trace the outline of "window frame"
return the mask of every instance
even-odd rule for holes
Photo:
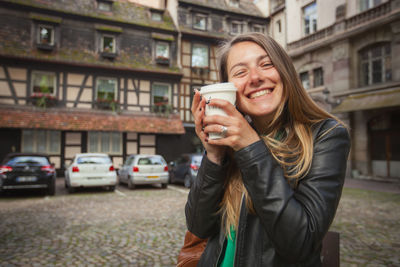
[[[299,73],[299,75],[301,83],[305,90],[307,90],[311,89],[310,78],[309,72],[308,71],[304,71],[304,72]],[[306,76],[307,78],[308,86],[307,86],[303,83],[306,81],[302,80],[304,79],[302,78]]]
[[[254,24],[252,27],[253,32],[265,33],[264,32],[264,27],[262,25],[258,24]],[[257,29],[259,30],[256,30]]]
[[[361,87],[374,85],[377,84],[381,84],[387,82],[392,81],[393,70],[392,67],[392,58],[391,60],[392,51],[391,42],[379,42],[367,46],[359,50],[358,54],[359,66],[359,84]],[[378,59],[381,65],[381,72],[381,80],[377,82],[374,82],[374,70],[373,65]],[[374,49],[380,49],[381,55],[379,56],[375,56],[372,54]],[[368,81],[365,80],[366,76],[365,77],[364,66],[368,66]],[[368,58],[363,59],[363,54],[366,53]],[[387,66],[387,58],[389,61],[390,66]],[[387,48],[389,48],[389,52],[387,54]],[[367,65],[364,64],[367,63]]]
[[[313,2],[312,2],[303,7],[302,12],[303,33],[306,36],[314,33],[318,31],[318,17],[317,2],[315,1]],[[313,8],[314,6],[315,8],[311,14],[307,14],[307,9]],[[307,26],[306,19],[309,18],[309,26],[307,29]],[[313,21],[315,21],[315,30],[313,26],[313,25]],[[308,32],[307,30],[308,28]]]
[[[193,13],[192,20],[192,28],[196,30],[207,31],[208,25],[208,16],[206,14],[198,13]],[[195,23],[196,18],[199,18],[204,19],[204,28],[202,27],[198,27]]]
[[[207,44],[194,42],[191,45],[191,67],[194,68],[209,68],[210,60],[210,48]],[[193,65],[193,53],[195,46],[200,47],[205,47],[207,51],[207,64],[204,66],[197,65]]]
[[[152,82],[151,87],[151,100],[150,102],[151,106],[155,106],[156,104],[154,102],[154,96],[155,96],[153,92],[154,90],[154,86],[156,85],[167,86],[168,88],[168,103],[165,105],[171,105],[172,107],[172,85],[168,83],[160,82]]]
[[[112,7],[113,3],[112,1],[102,0],[97,0],[97,10],[104,12],[110,12],[112,11]],[[106,9],[102,9],[101,6],[105,6],[110,7]]]
[[[115,80],[114,97],[113,101],[117,101],[118,99],[118,78],[109,77],[103,76],[99,76],[94,80],[96,80],[95,91],[95,96],[94,100],[97,101],[98,101],[99,86],[99,82],[97,82],[101,79]]]
[[[22,129],[21,140],[21,152],[30,153],[43,153],[51,155],[60,154],[61,152],[61,131],[52,130],[48,130],[26,129]],[[33,133],[33,137],[32,138],[33,142],[32,146],[34,150],[30,151],[25,150],[26,138],[24,133],[28,132],[28,131]],[[45,144],[46,142],[46,147],[45,151],[40,151],[36,148],[38,148],[38,136],[41,132],[45,134],[46,136]],[[58,137],[58,147],[57,151],[52,151],[51,148],[52,145],[54,140],[51,139],[51,133],[57,133]]]
[[[112,155],[121,155],[123,149],[122,144],[123,140],[122,134],[121,132],[105,131],[89,131],[87,136],[88,152],[91,153],[106,153]],[[118,147],[119,151],[114,153],[113,148],[113,134],[118,134],[119,136],[119,142]],[[91,137],[94,133],[98,134],[97,137],[97,150],[93,152],[91,145]],[[103,139],[103,135],[105,135],[108,134],[108,136],[109,146],[107,151],[102,151],[103,145],[102,141]]]
[[[49,46],[51,47],[55,45],[55,27],[52,25],[47,24],[43,23],[38,23],[36,27],[37,29],[37,33],[36,44],[40,46]],[[40,29],[41,27],[46,28],[50,28],[51,30],[51,42],[49,43],[42,43],[41,40],[41,31]]]
[[[117,43],[116,36],[113,34],[105,33],[101,33],[100,38],[100,52],[103,53],[116,54],[117,50],[116,47]],[[104,48],[104,39],[105,37],[112,38],[113,44],[113,50],[111,51],[105,51]]]
[[[151,12],[150,16],[152,21],[160,22],[163,21],[163,14],[161,12],[153,10],[149,11]]]
[[[31,95],[37,93],[43,93],[48,94],[52,96],[56,96],[57,86],[57,76],[55,72],[40,71],[34,70],[33,70],[31,74],[31,86],[30,91]],[[34,89],[35,84],[34,81],[34,76],[38,74],[45,75],[52,75],[54,76],[53,83],[53,92],[50,92],[50,93],[39,91],[41,92],[35,92]]]
[[[237,35],[243,33],[243,22],[235,20],[232,20],[230,24],[230,34],[233,35]],[[238,26],[238,32],[234,32],[233,29],[235,24],[236,25]]]
[[[315,88],[319,87],[324,86],[324,72],[322,67],[317,67],[319,68],[314,68],[313,71],[313,87]],[[319,71],[321,76],[318,77],[320,77],[319,79],[320,83],[321,84],[317,83],[317,75]]]
[[[171,43],[167,41],[157,40],[155,40],[154,52],[154,56],[156,63],[161,64],[169,64],[171,60]],[[167,51],[168,55],[167,57],[157,55],[157,49],[159,45],[166,45],[168,52]]]

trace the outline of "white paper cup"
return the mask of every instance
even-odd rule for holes
[[[236,98],[236,94],[237,90],[233,83],[218,83],[201,87],[200,93],[207,101],[213,99],[222,99],[228,101],[235,106]],[[213,115],[217,115],[228,116],[223,109],[217,107],[206,105],[205,116]],[[220,133],[209,133],[209,139],[219,139],[223,137]]]

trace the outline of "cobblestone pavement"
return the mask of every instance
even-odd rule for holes
[[[0,266],[153,266],[175,266],[178,252],[183,243],[183,237],[185,229],[184,208],[188,190],[182,187],[170,186],[167,190],[150,186],[140,187],[136,190],[130,190],[120,185],[114,193],[94,189],[79,191],[71,195],[67,194],[63,186],[58,185],[56,197],[45,197],[38,195],[34,195],[28,198],[8,194],[0,199]]]
[[[62,180],[58,179],[57,195],[53,197],[45,197],[39,194],[29,193],[8,194],[0,197],[0,266],[175,266],[177,255],[182,244],[185,229],[184,210],[188,190],[179,186],[170,186],[167,190],[150,186],[144,186],[134,190],[129,190],[124,186],[119,186],[114,193],[93,189],[80,191],[70,196],[61,185]],[[341,266],[400,266],[400,194],[385,193],[349,188],[345,188],[336,217],[331,229],[341,233]]]

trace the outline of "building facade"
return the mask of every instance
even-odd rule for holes
[[[352,148],[349,164],[349,175],[358,178],[367,178],[400,179],[400,90],[400,60],[395,56],[400,50],[399,38],[400,20],[400,0],[359,0],[355,1],[303,0],[286,0],[284,10],[287,20],[286,36],[288,53],[292,58],[304,86],[313,98],[325,108],[338,116],[350,126],[352,138]]]
[[[11,1],[0,1],[0,148],[0,158],[13,151],[48,153],[60,173],[77,152],[102,152],[110,154],[117,168],[127,155],[136,153],[161,154],[168,159],[173,157],[171,150],[164,142],[170,138],[177,138],[185,132],[181,119],[176,114],[179,98],[179,86],[182,76],[178,63],[178,32],[169,14],[164,9],[150,8],[126,1],[96,0],[33,0]]]
[[[194,124],[190,109],[194,92],[194,88],[199,88],[204,85],[219,82],[219,77],[217,63],[217,51],[220,44],[225,40],[237,34],[256,31],[267,34],[268,19],[252,1],[246,0],[178,0],[168,1],[167,7],[170,11],[179,28],[180,36],[179,53],[180,64],[183,74],[179,89],[179,97],[178,106],[180,118],[184,123],[186,133],[183,138],[186,138],[184,142],[190,146],[193,151],[201,151],[202,146],[194,131]]]

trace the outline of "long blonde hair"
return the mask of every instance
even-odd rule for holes
[[[219,62],[220,78],[221,82],[228,82],[227,63],[229,52],[233,45],[242,42],[248,41],[256,43],[266,51],[279,74],[283,85],[283,90],[282,101],[278,107],[272,120],[267,123],[267,134],[261,136],[263,140],[271,152],[276,161],[280,164],[284,171],[284,175],[291,186],[296,187],[299,180],[307,174],[311,167],[313,152],[313,145],[312,126],[321,121],[328,118],[333,118],[341,123],[337,118],[320,108],[311,98],[304,89],[290,57],[278,43],[270,37],[260,33],[250,33],[237,36],[223,44],[219,51]],[[229,169],[226,179],[224,196],[222,201],[220,210],[227,234],[229,235],[231,227],[237,229],[242,195],[246,196],[246,207],[253,213],[255,213],[251,200],[243,184],[242,178],[239,170],[231,159],[232,164]],[[279,134],[282,138],[276,138]]]

